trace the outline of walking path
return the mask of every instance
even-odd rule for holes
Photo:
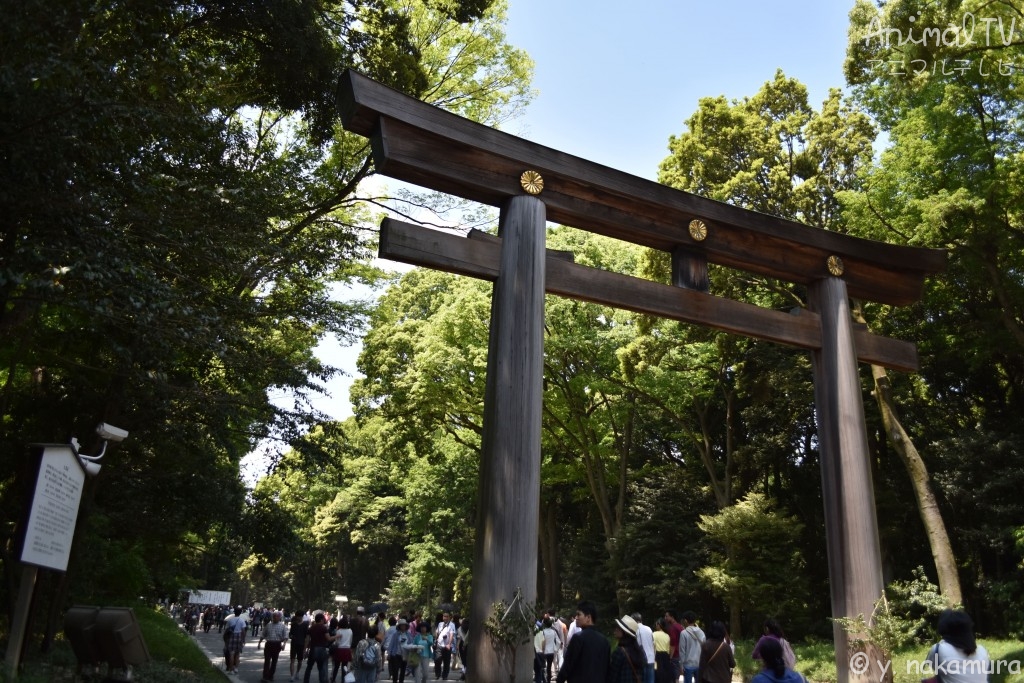
[[[262,679],[263,663],[263,650],[255,649],[259,638],[247,639],[240,658],[237,675],[228,675],[225,668],[223,633],[219,632],[214,627],[206,634],[201,628],[197,628],[193,638],[202,650],[206,653],[210,660],[224,675],[226,679],[246,683],[260,683]],[[280,654],[277,670],[274,677],[274,681],[287,681],[289,677],[288,663],[289,651],[287,649]]]
[[[264,653],[263,649],[257,649],[258,637],[247,637],[239,662],[238,674],[230,675],[225,672],[223,649],[223,634],[212,628],[208,634],[198,627],[193,637],[198,646],[206,653],[210,660],[224,675],[225,679],[239,683],[262,683],[263,677]],[[290,642],[280,654],[276,671],[273,681],[283,683],[290,680],[289,666],[291,651]],[[314,664],[310,679],[311,683],[318,683],[317,669]],[[303,681],[306,663],[304,660],[302,670],[297,673],[296,681]],[[384,670],[378,675],[378,680],[391,681]],[[454,670],[448,681],[460,678]],[[343,678],[340,671],[335,682],[340,683]]]

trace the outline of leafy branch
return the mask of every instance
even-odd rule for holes
[[[522,597],[521,589],[517,588],[511,602],[506,604],[503,600],[493,604],[491,613],[483,624],[483,628],[490,637],[491,643],[494,648],[499,662],[508,673],[510,683],[515,683],[517,657],[522,646],[530,644],[535,630],[537,611],[535,604],[525,602]]]

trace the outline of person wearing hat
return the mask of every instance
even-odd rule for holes
[[[408,622],[403,618],[399,618],[395,625],[395,631],[390,633],[386,637],[386,653],[393,683],[404,683],[406,668],[405,658],[406,646],[410,641],[408,630]]]
[[[606,679],[607,683],[636,683],[643,679],[646,658],[643,650],[637,641],[638,624],[631,616],[627,615],[615,620],[616,625],[615,634],[618,639],[618,646],[612,653],[608,671]]]
[[[451,612],[444,611],[438,622],[434,634],[436,649],[434,661],[434,669],[435,679],[447,680],[450,671],[452,652],[457,636],[456,628],[451,619]]]
[[[576,623],[579,629],[568,642],[562,665],[558,672],[557,683],[591,683],[604,680],[608,672],[610,649],[607,638],[594,627],[598,616],[596,605],[590,601],[584,601],[578,604],[576,615]]]

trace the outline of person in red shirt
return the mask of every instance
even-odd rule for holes
[[[304,683],[309,683],[313,666],[317,666],[319,683],[328,683],[328,650],[329,642],[338,636],[330,636],[324,614],[318,611],[315,616],[313,625],[309,627],[306,638],[307,662],[304,678]]]
[[[668,610],[664,616],[664,620],[667,626],[667,631],[670,641],[670,656],[674,670],[674,676],[673,680],[677,680],[682,672],[682,668],[679,650],[679,640],[684,628],[678,621],[677,614],[674,610]]]

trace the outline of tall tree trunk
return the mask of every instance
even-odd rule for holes
[[[553,501],[545,500],[542,508],[539,541],[540,560],[539,604],[545,606],[557,605],[559,601],[560,571],[560,558],[558,550],[557,504]]]
[[[732,640],[742,638],[741,625],[741,605],[739,600],[732,600],[729,605],[730,617],[730,636]]]
[[[951,607],[962,603],[962,594],[954,555],[947,531],[930,484],[929,474],[921,456],[903,427],[895,408],[891,395],[891,388],[885,367],[872,365],[871,369],[874,381],[875,395],[889,441],[900,457],[910,477],[920,516],[925,527],[937,573],[940,591]]]
[[[884,367],[872,365],[871,370],[874,383],[874,393],[888,440],[901,459],[909,475],[920,516],[925,528],[937,574],[940,591],[951,607],[962,604],[962,593],[955,558],[947,531],[930,484],[930,478],[924,462],[909,435],[903,427],[892,397],[891,385]],[[854,318],[860,323],[865,323],[860,305],[857,301],[852,310]]]

